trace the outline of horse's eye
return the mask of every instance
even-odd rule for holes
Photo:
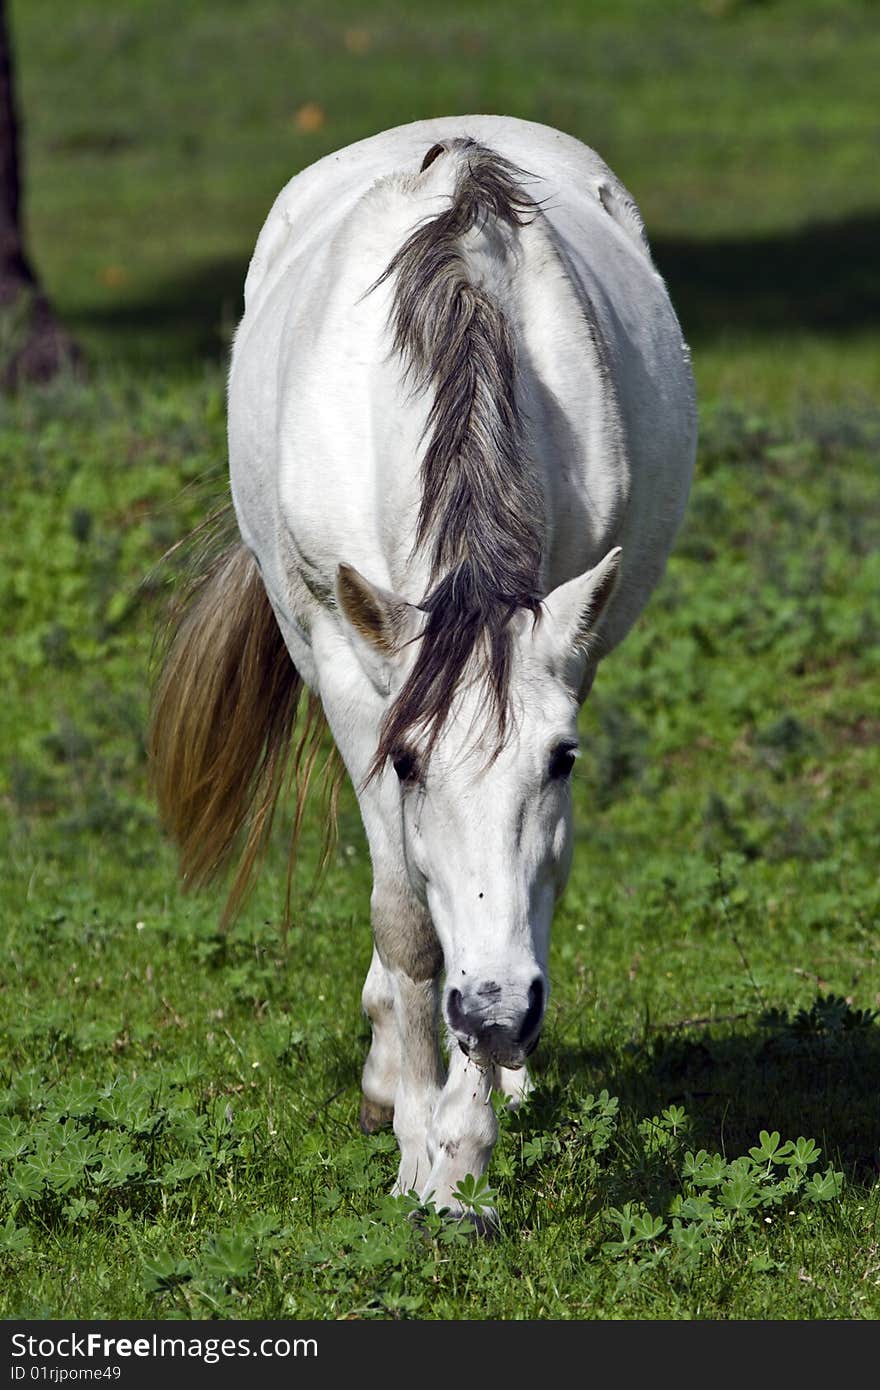
[[[564,780],[570,776],[575,763],[577,747],[574,743],[561,743],[552,750],[549,767],[549,778],[557,780]]]
[[[418,767],[415,755],[407,749],[399,749],[394,752],[392,759],[392,764],[399,781],[403,783],[410,783],[418,780]]]

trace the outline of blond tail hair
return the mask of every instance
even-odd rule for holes
[[[237,866],[220,922],[226,927],[240,911],[267,844],[280,796],[293,783],[296,802],[288,868],[285,923],[289,923],[292,876],[307,791],[323,742],[326,727],[319,700],[309,694],[299,737],[293,737],[304,686],[287,650],[252,553],[241,542],[226,549],[191,585],[169,617],[164,656],[153,693],[148,743],[154,787],[162,822],[178,846],[181,877],[188,888],[201,888],[219,875],[239,852]],[[325,835],[320,867],[324,868],[332,851],[341,767],[334,748],[325,771]]]

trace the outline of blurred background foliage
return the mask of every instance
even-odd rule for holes
[[[101,360],[188,367],[203,354],[222,355],[240,310],[243,273],[259,227],[277,191],[296,170],[337,147],[415,118],[473,111],[510,113],[560,127],[593,145],[635,193],[690,340],[711,352],[697,367],[710,387],[725,380],[725,347],[760,336],[805,343],[832,373],[823,343],[877,332],[880,280],[876,254],[879,28],[873,0],[615,0],[555,0],[538,8],[527,1],[453,0],[435,9],[395,1],[311,0],[129,0],[114,6],[103,0],[13,0],[12,13],[26,131],[28,213],[33,246],[51,295],[88,348]],[[836,383],[876,384],[847,342]],[[789,359],[788,374],[800,388],[808,371]]]

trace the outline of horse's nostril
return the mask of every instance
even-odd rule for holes
[[[536,1032],[542,1019],[544,999],[544,987],[541,977],[536,977],[529,989],[527,1011],[520,1030],[519,1038],[522,1043],[526,1043]]]
[[[464,1010],[461,991],[454,987],[449,993],[446,1006],[447,1016],[451,1027],[458,1032],[470,1032],[469,1020]]]

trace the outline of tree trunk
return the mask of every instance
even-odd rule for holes
[[[0,0],[0,383],[10,390],[25,381],[47,381],[64,367],[76,366],[81,360],[80,352],[56,318],[31,266],[24,248],[20,217],[20,191],[18,123],[15,101],[12,56],[4,0]]]

